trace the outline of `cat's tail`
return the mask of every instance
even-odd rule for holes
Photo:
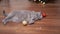
[[[5,10],[3,10],[3,14],[6,18],[7,14],[5,12]]]

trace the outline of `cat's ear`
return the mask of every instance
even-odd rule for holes
[[[3,10],[3,15],[6,17],[8,14],[5,13],[5,10]]]

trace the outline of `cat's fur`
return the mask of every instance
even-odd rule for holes
[[[41,12],[37,12],[28,10],[15,10],[13,11],[12,11],[8,14],[7,14],[4,12],[3,14],[6,16],[4,20],[3,18],[2,22],[5,24],[9,21],[17,22],[18,23],[24,21],[24,20],[28,22],[28,24],[35,23],[33,22],[39,19],[42,19],[43,16],[42,16]]]

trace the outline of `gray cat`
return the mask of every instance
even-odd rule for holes
[[[38,12],[27,10],[14,10],[12,11],[8,14],[5,13],[5,11],[3,11],[3,15],[6,16],[4,20],[3,18],[2,22],[5,24],[10,21],[12,21],[18,23],[24,21],[24,20],[28,22],[28,24],[31,24],[35,22],[36,20],[44,18],[43,17],[41,13],[42,12]]]

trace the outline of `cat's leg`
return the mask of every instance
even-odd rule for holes
[[[10,21],[10,19],[15,15],[13,13],[9,13],[7,17],[1,21],[5,24],[9,21]]]
[[[3,21],[2,19],[3,24],[6,24],[9,20],[4,19]]]
[[[32,17],[27,20],[29,20],[29,24],[33,24],[35,20],[34,19],[33,15]]]
[[[29,23],[30,24],[34,24],[34,20],[30,20]]]

